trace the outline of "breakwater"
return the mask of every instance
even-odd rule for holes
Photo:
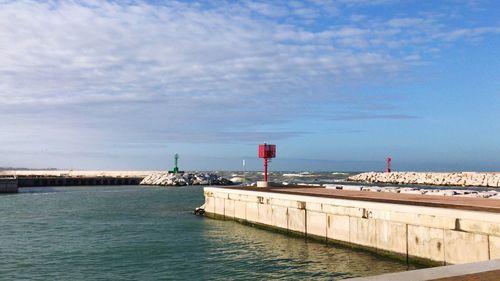
[[[346,190],[362,191],[371,192],[385,192],[407,194],[421,194],[437,196],[448,196],[486,198],[495,199],[500,200],[500,190],[477,190],[461,188],[456,188],[452,189],[448,188],[445,189],[441,188],[423,188],[415,187],[393,186],[371,186],[355,185],[333,184],[329,184],[322,186],[329,189]]]
[[[142,185],[169,186],[175,186],[198,185],[228,185],[233,184],[231,181],[223,177],[221,177],[215,174],[207,173],[171,173],[161,172],[151,174],[144,178],[140,183]]]
[[[43,170],[39,171],[33,170],[24,170],[22,171],[0,171],[0,178],[11,177],[15,177],[18,183],[18,187],[54,186],[94,185],[138,185],[141,181],[141,180],[152,172],[142,171],[84,171],[62,170],[51,170],[47,171]]]
[[[393,172],[389,173],[379,172],[367,172],[347,177],[347,181],[378,183],[403,184],[435,185],[448,186],[467,186],[490,187],[500,187],[500,173],[461,172],[453,173],[421,172]]]
[[[0,193],[16,193],[18,190],[18,183],[17,179],[13,178],[0,178]]]
[[[228,219],[269,227],[305,236],[369,249],[379,253],[389,254],[408,260],[424,260],[442,264],[459,264],[500,258],[500,205],[497,200],[479,198],[441,197],[422,195],[339,190],[322,188],[293,187],[283,188],[204,187],[206,216]]]

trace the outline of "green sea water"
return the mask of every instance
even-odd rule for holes
[[[233,280],[306,279],[331,280],[414,269],[406,263],[385,258],[369,253],[256,228],[231,221],[215,220],[192,215],[192,210],[204,202],[202,187],[183,187],[167,188],[132,186],[80,186],[76,187],[52,187],[22,188],[18,194],[0,195],[0,280]]]

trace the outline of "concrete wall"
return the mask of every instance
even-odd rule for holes
[[[18,183],[17,179],[0,178],[0,193],[14,193],[18,192]]]
[[[63,186],[86,185],[138,185],[144,177],[145,177],[154,172],[142,171],[85,171],[63,170],[5,170],[0,172],[0,177],[15,177],[18,181],[18,187],[25,187],[48,186]]]
[[[306,196],[210,187],[205,187],[205,210],[208,216],[223,217],[267,226],[312,237],[360,246],[381,252],[393,254],[403,258],[424,260],[447,264],[459,264],[500,258],[500,213],[493,213],[385,203]]]
[[[57,177],[52,176],[48,177],[41,177],[19,176],[17,180],[18,180],[18,186],[21,187],[53,186],[66,186],[89,185],[137,185],[141,182],[142,178],[110,177],[67,177],[63,176]]]
[[[70,170],[2,170],[0,172],[0,176],[7,177],[13,177],[11,176],[20,177],[22,176],[31,177],[86,177],[90,178],[95,177],[109,177],[116,178],[120,177],[139,178],[143,178],[153,173],[161,172],[159,171],[92,171]]]

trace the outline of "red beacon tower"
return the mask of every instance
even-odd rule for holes
[[[264,143],[259,145],[259,158],[263,158],[264,160],[264,181],[266,182],[268,181],[267,170],[268,166],[268,162],[272,160],[269,159],[277,157],[276,156],[276,145],[272,144],[268,144]]]
[[[391,173],[391,164],[392,158],[390,157],[388,157],[387,160],[386,172],[389,173]]]

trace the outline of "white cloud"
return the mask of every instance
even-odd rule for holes
[[[34,111],[39,112],[45,127],[59,121],[52,117],[55,111],[65,107],[65,118],[71,122],[56,126],[59,131],[79,124],[77,120],[86,119],[91,125],[121,132],[123,127],[129,126],[134,130],[160,138],[173,130],[181,130],[189,123],[201,132],[184,134],[180,138],[211,136],[219,132],[230,132],[241,126],[257,127],[265,120],[264,113],[277,124],[313,112],[315,107],[343,97],[339,89],[354,84],[366,84],[397,76],[429,59],[428,49],[439,50],[442,42],[464,39],[479,39],[487,34],[498,33],[498,27],[452,28],[432,17],[369,17],[356,11],[354,19],[345,13],[343,22],[330,19],[342,16],[343,7],[380,4],[388,5],[387,1],[357,1],[348,3],[312,0],[309,4],[278,2],[271,4],[263,2],[221,3],[211,6],[194,3],[168,2],[154,5],[143,2],[124,3],[100,1],[9,1],[0,4],[0,118],[13,121],[12,112],[29,115]],[[295,136],[298,132],[282,132],[279,137]],[[376,116],[404,116],[389,111]],[[239,139],[248,140],[236,133],[232,135]],[[206,128],[216,123],[218,129]]]
[[[440,34],[437,35],[437,37],[441,38],[446,41],[453,41],[461,39],[476,39],[474,40],[480,39],[482,35],[489,34],[499,34],[500,32],[500,27],[481,27],[479,28],[463,28],[452,30],[448,32]]]
[[[404,61],[385,53],[353,53],[346,49],[337,50],[334,46],[322,44],[319,33],[306,31],[299,26],[257,21],[247,16],[245,10],[229,15],[213,10],[203,10],[193,5],[175,3],[162,6],[153,6],[145,4],[127,5],[105,2],[93,2],[84,6],[74,2],[12,2],[4,5],[0,12],[0,45],[2,49],[0,60],[0,69],[2,80],[0,93],[3,104],[71,104],[75,103],[148,100],[153,101],[167,101],[172,98],[203,102],[214,99],[239,101],[256,99],[262,95],[270,95],[270,99],[279,98],[285,90],[291,99],[302,96],[301,92],[315,84],[327,84],[334,80],[347,79],[354,74],[361,75],[376,68],[384,70],[404,68]],[[360,38],[345,33],[341,45],[347,45]],[[319,95],[328,95],[332,93],[315,93]]]

